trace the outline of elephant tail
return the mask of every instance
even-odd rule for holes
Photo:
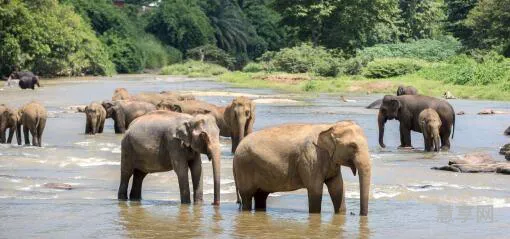
[[[236,195],[237,199],[236,203],[239,204],[241,204],[240,196],[238,187],[237,182],[238,181],[236,177],[235,167],[233,167],[233,174],[235,183]]]

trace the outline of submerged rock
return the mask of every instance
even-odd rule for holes
[[[460,111],[456,114],[459,115],[465,115],[465,112],[464,111]]]
[[[464,173],[486,173],[495,172],[503,174],[510,174],[510,163],[506,162],[502,162],[494,160],[488,153],[473,153],[465,155],[459,159],[449,161],[447,166],[438,167],[434,167],[431,169],[449,171]]]
[[[72,185],[63,183],[47,183],[42,186],[46,188],[47,188],[63,190],[69,190],[73,189]]]

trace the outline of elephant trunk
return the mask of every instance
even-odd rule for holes
[[[90,117],[90,128],[91,126],[90,130],[92,131],[88,132],[93,135],[95,135],[97,133],[98,129],[97,124],[98,122],[97,117]]]
[[[368,212],[368,205],[370,188],[371,176],[371,165],[368,150],[365,152],[361,152],[358,156],[356,167],[358,170],[359,177],[360,193],[360,216],[367,216]]]
[[[438,152],[440,148],[440,138],[439,129],[436,129],[432,132],[434,132],[434,137],[433,139],[434,149],[437,153]]]
[[[221,166],[221,160],[220,156],[221,154],[219,145],[219,141],[218,144],[210,149],[210,156],[212,159],[213,174],[214,186],[214,198],[213,205],[219,205],[220,203],[220,186]]]
[[[236,149],[239,144],[243,139],[245,136],[247,124],[247,118],[245,114],[244,116],[244,112],[235,112],[235,125],[236,129],[232,132],[232,145],[231,152],[234,153]]]
[[[22,126],[21,122],[17,122],[16,127],[16,133],[17,141],[18,145],[22,145],[21,129],[21,124]]]
[[[383,136],[384,138],[384,129],[386,121],[386,119],[379,111],[378,118],[379,136],[379,145],[383,148],[385,148],[386,147],[384,143]]]

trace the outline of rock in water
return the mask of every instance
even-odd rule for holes
[[[504,135],[510,135],[510,126],[504,131]]]
[[[47,183],[42,186],[46,188],[47,188],[63,190],[69,190],[73,189],[72,185],[68,184],[60,183]]]
[[[465,112],[464,111],[460,111],[456,114],[459,115],[465,115]]]
[[[473,153],[465,155],[459,159],[449,161],[449,165],[440,167],[434,167],[431,169],[449,171],[464,173],[484,173],[495,172],[503,174],[510,174],[510,163],[497,161],[493,159],[488,153]],[[506,155],[510,156],[510,152]]]
[[[510,144],[505,144],[505,145],[501,147],[499,153],[502,155],[507,155],[510,151]]]

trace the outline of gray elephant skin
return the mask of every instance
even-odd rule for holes
[[[12,138],[16,132],[16,136],[18,145],[21,145],[21,126],[20,117],[18,111],[3,104],[0,104],[0,143],[5,143],[12,144]],[[6,135],[8,129],[9,133],[7,140],[6,139]]]
[[[40,87],[39,78],[38,76],[31,72],[13,72],[10,76],[9,78],[12,79],[19,79],[18,85],[19,84],[20,89],[30,89],[34,90],[36,86]]]
[[[168,100],[163,101],[158,105],[158,109],[163,109],[190,114],[211,114],[215,117],[217,125],[220,130],[220,135],[224,137],[230,137],[232,141],[232,145],[231,152],[234,153],[238,145],[248,134],[252,133],[255,120],[255,103],[247,97],[235,97],[231,103],[223,108],[209,103],[197,100],[176,101]]]
[[[129,200],[141,200],[142,181],[148,173],[162,172],[174,170],[177,175],[180,191],[181,203],[186,204],[191,203],[188,176],[188,170],[191,170],[194,203],[199,203],[203,201],[203,193],[202,170],[200,154],[206,154],[212,162],[214,182],[214,204],[219,206],[220,198],[220,155],[219,132],[213,117],[209,115],[191,115],[167,111],[155,111],[137,119],[127,131],[121,143],[121,180],[118,193],[118,200],[127,200],[127,192],[129,180],[133,176],[132,185]]]
[[[24,106],[19,110],[20,120],[23,126],[23,130],[25,142],[25,145],[30,145],[29,132],[32,136],[32,145],[42,147],[42,136],[45,128],[47,117],[47,112],[45,108],[41,103],[37,102],[30,102]]]
[[[102,104],[97,102],[93,102],[87,106],[83,108],[78,108],[79,113],[80,112],[85,113],[86,117],[85,134],[89,134],[93,135],[97,133],[103,133],[105,120],[106,120],[106,111]]]
[[[400,85],[397,89],[397,96],[404,95],[416,95],[418,94],[418,90],[415,87],[411,86],[404,86]],[[382,103],[382,99],[378,99],[367,106],[364,108],[369,109],[379,109]]]
[[[440,135],[439,131],[442,124],[441,120],[439,116],[435,110],[429,108],[422,111],[419,115],[420,128],[424,137],[425,151],[430,152],[433,148],[437,153],[440,148]]]
[[[150,92],[145,92],[135,95],[130,95],[128,91],[124,88],[117,88],[114,92],[112,99],[113,101],[120,100],[125,100],[140,101],[150,103],[154,105],[158,104],[164,100],[180,101],[187,100],[195,100],[195,97],[191,95],[183,95],[171,92],[163,91],[158,93]]]
[[[115,133],[120,134],[125,133],[125,132],[133,120],[148,113],[156,110],[156,107],[152,104],[146,102],[123,100],[117,101],[103,101],[102,105],[106,111],[106,118],[112,118],[114,121],[114,127]]]
[[[455,123],[455,113],[453,108],[447,101],[428,96],[416,95],[407,95],[397,96],[387,95],[383,98],[383,102],[378,114],[379,138],[379,143],[381,147],[385,148],[383,137],[384,137],[385,123],[389,120],[397,119],[400,123],[400,139],[401,143],[400,147],[412,147],[411,140],[411,130],[422,133],[422,129],[420,128],[419,115],[425,109],[430,108],[436,111],[440,118],[442,123],[440,128],[441,148],[442,150],[446,150],[450,149],[450,136],[451,134],[453,139],[452,128],[454,133]]]
[[[323,188],[323,184],[326,184],[333,203],[335,213],[345,213],[345,192],[340,166],[348,166],[354,174],[359,173],[360,193],[360,215],[366,216],[368,212],[368,205],[371,171],[371,163],[366,138],[362,130],[355,122],[345,121],[332,124],[320,124],[316,125],[304,124],[291,124],[274,127],[255,132],[247,136],[240,144],[235,154],[233,162],[233,171],[238,194],[241,198],[241,206],[243,210],[251,210],[253,197],[255,201],[255,210],[266,210],[266,200],[269,194],[274,192],[291,191],[303,188],[308,190],[309,213],[320,213]]]

